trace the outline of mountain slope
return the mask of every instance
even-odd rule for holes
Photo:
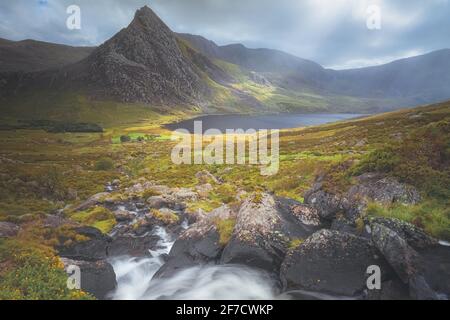
[[[0,72],[26,72],[39,71],[47,69],[56,68],[75,63],[85,58],[94,51],[95,47],[75,47],[44,42],[32,40],[25,40],[16,42],[4,39],[0,39]]]
[[[373,101],[374,105],[385,107],[404,105],[415,105],[441,101],[450,98],[450,49],[441,50],[420,56],[399,60],[383,65],[365,68],[338,71],[323,68],[317,64],[276,50],[266,49],[250,49],[240,44],[220,46],[202,37],[188,34],[178,34],[183,38],[190,42],[194,47],[205,55],[233,63],[251,71],[262,73],[278,86],[285,89],[297,91],[307,88],[323,95],[336,95],[370,99],[382,99],[377,102]]]

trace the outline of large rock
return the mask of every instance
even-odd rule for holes
[[[360,217],[367,207],[368,202],[376,202],[383,205],[387,205],[395,203],[401,203],[407,205],[412,205],[420,202],[421,198],[419,192],[413,187],[399,182],[394,178],[374,173],[366,173],[356,178],[357,183],[346,192],[337,194],[324,190],[323,185],[323,181],[324,177],[319,177],[313,187],[304,194],[305,203],[315,208],[318,212],[321,218],[327,220],[333,220],[340,213],[345,214],[345,217],[353,222]]]
[[[436,246],[438,245],[438,240],[433,238],[427,234],[421,229],[412,224],[393,218],[384,218],[379,217],[371,219],[371,224],[379,224],[384,226],[394,231],[411,246],[415,249],[424,249]]]
[[[94,261],[103,260],[108,257],[108,248],[111,238],[105,235],[99,230],[95,228],[91,227],[79,227],[72,230],[80,235],[85,237],[86,240],[74,242],[67,245],[62,244],[57,247],[58,252],[61,257],[77,260]]]
[[[317,210],[318,214],[323,219],[330,220],[336,217],[336,214],[342,211],[343,209],[341,196],[329,193],[323,190],[321,182],[317,182],[312,189],[306,192],[304,196],[304,200],[305,204],[309,205]]]
[[[355,236],[350,234],[327,230],[322,230],[315,233],[302,244],[298,247],[289,251],[282,265],[280,275],[283,285],[284,291],[299,290],[316,291],[339,295],[352,296],[361,294],[367,287],[366,281],[368,276],[367,269],[370,266],[375,265],[379,266],[384,271],[389,269],[383,259],[378,255],[376,250],[367,239]]]
[[[217,227],[217,222],[222,220],[235,219],[237,213],[226,205],[214,210],[194,224],[190,228],[183,232],[173,246],[166,263],[156,274],[154,278],[168,277],[181,269],[191,266],[201,264],[214,263],[219,260],[224,247],[220,242],[220,236]]]
[[[152,234],[138,237],[131,234],[124,234],[113,237],[107,248],[108,256],[111,257],[129,256],[134,257],[139,257],[150,256],[150,250],[156,247],[160,238],[157,236]]]
[[[422,259],[416,250],[415,250],[397,233],[393,230],[379,223],[372,223],[371,225],[372,241],[394,270],[403,283],[409,286],[410,296],[414,299],[424,300],[425,299],[437,299],[437,295],[428,284],[424,276],[424,271]]]
[[[86,292],[91,294],[98,299],[103,300],[109,298],[109,294],[116,289],[117,285],[116,276],[113,267],[107,262],[103,260],[94,262],[74,260],[65,258],[61,258],[66,270],[68,270],[69,266],[76,266],[80,268],[80,277],[81,275],[80,283],[81,289]]]
[[[7,222],[0,222],[0,238],[6,238],[15,237],[18,233],[20,229],[21,228],[17,225],[13,223]]]
[[[389,177],[374,173],[366,173],[356,178],[358,183],[355,186],[351,187],[347,194],[347,198],[353,202],[362,199],[367,199],[386,205],[391,204],[396,202],[406,204],[417,204],[421,199],[419,192],[414,187],[398,182],[395,178]]]
[[[304,239],[319,228],[314,225],[316,220],[310,216],[304,215],[298,210],[294,210],[295,206],[300,204],[281,199],[277,201],[271,194],[263,194],[257,204],[252,197],[244,201],[238,213],[236,224],[231,240],[225,248],[221,258],[221,264],[240,264],[278,274],[281,263],[283,260],[291,239]],[[301,223],[302,219],[313,223],[308,225]]]

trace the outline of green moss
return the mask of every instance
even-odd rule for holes
[[[299,247],[300,245],[304,243],[304,239],[296,238],[292,239],[289,243],[289,249],[295,249]]]
[[[112,212],[105,208],[100,206],[98,206],[93,208],[86,211],[77,212],[70,215],[70,218],[76,221],[90,226],[95,227],[102,231],[103,233],[107,233],[111,231],[114,226],[116,225],[116,221],[114,216]]]
[[[216,227],[219,234],[219,244],[223,246],[225,246],[230,240],[234,230],[234,228],[236,224],[236,219],[223,219],[225,220],[220,220],[216,221]]]
[[[428,200],[418,205],[412,206],[406,206],[401,204],[397,204],[389,207],[382,206],[375,203],[370,203],[367,208],[367,216],[374,216],[390,218],[394,218],[414,224],[419,227],[424,229],[429,234],[439,239],[450,240],[450,208],[435,200]]]

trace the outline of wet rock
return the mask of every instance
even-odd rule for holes
[[[0,222],[0,238],[8,238],[15,237],[18,233],[20,231],[20,227],[17,225],[13,223],[7,222]]]
[[[381,283],[381,289],[367,290],[366,295],[365,293],[364,299],[369,300],[410,300],[409,291],[408,286],[404,285],[400,280],[396,279],[385,281]]]
[[[262,269],[269,272],[278,273],[281,263],[285,256],[290,239],[306,238],[318,229],[318,227],[301,223],[297,215],[293,215],[293,209],[298,203],[284,199],[275,199],[271,194],[263,194],[260,202],[255,203],[253,198],[247,199],[242,205],[237,215],[236,225],[230,241],[224,250],[221,259],[221,264],[243,264],[250,267]]]
[[[58,254],[62,257],[77,260],[92,261],[105,260],[108,256],[107,248],[111,240],[111,238],[105,235],[99,230],[95,228],[91,227],[78,227],[73,229],[77,233],[87,238],[87,240],[75,242],[68,245],[61,245],[57,246]]]
[[[169,277],[179,270],[187,267],[199,264],[214,263],[219,260],[224,246],[220,244],[220,236],[217,230],[216,222],[221,220],[232,219],[236,218],[236,212],[227,206],[223,206],[206,215],[181,234],[179,238],[175,242],[169,255],[167,263],[156,273],[155,278]]]
[[[149,250],[154,249],[160,239],[159,237],[151,234],[151,235],[142,236],[140,237],[129,234],[125,234],[123,235],[119,235],[113,238],[111,242],[108,246],[108,257],[115,257],[126,256],[137,257],[150,256]]]
[[[423,261],[418,252],[413,249],[399,234],[385,226],[377,223],[371,224],[372,238],[373,243],[382,254],[404,284],[408,285],[411,298],[420,300],[437,299],[437,296],[425,280],[424,275]]]
[[[374,265],[378,265],[383,270],[388,269],[385,262],[377,254],[376,250],[367,239],[355,236],[350,234],[327,230],[322,230],[315,233],[302,244],[298,247],[289,251],[282,265],[280,274],[283,287],[285,291],[296,290],[302,290],[315,291],[347,296],[355,296],[361,294],[366,287],[366,281],[368,276],[366,272],[368,267]]]
[[[68,259],[62,257],[62,261],[65,267],[66,271],[73,273],[71,266],[76,266],[80,268],[80,274],[81,278],[80,281],[81,289],[86,292],[91,294],[98,299],[103,300],[109,298],[109,294],[116,289],[117,285],[116,276],[113,268],[109,263],[104,260],[92,262]]]

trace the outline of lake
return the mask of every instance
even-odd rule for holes
[[[264,115],[240,115],[235,114],[231,115],[209,115],[174,123],[168,124],[164,127],[170,130],[185,129],[192,133],[194,130],[194,121],[202,121],[203,132],[209,129],[218,129],[224,133],[228,129],[245,129],[243,130],[254,129],[258,130],[265,129],[285,129],[319,125],[341,121],[360,117],[366,115],[360,114],[286,114]]]

